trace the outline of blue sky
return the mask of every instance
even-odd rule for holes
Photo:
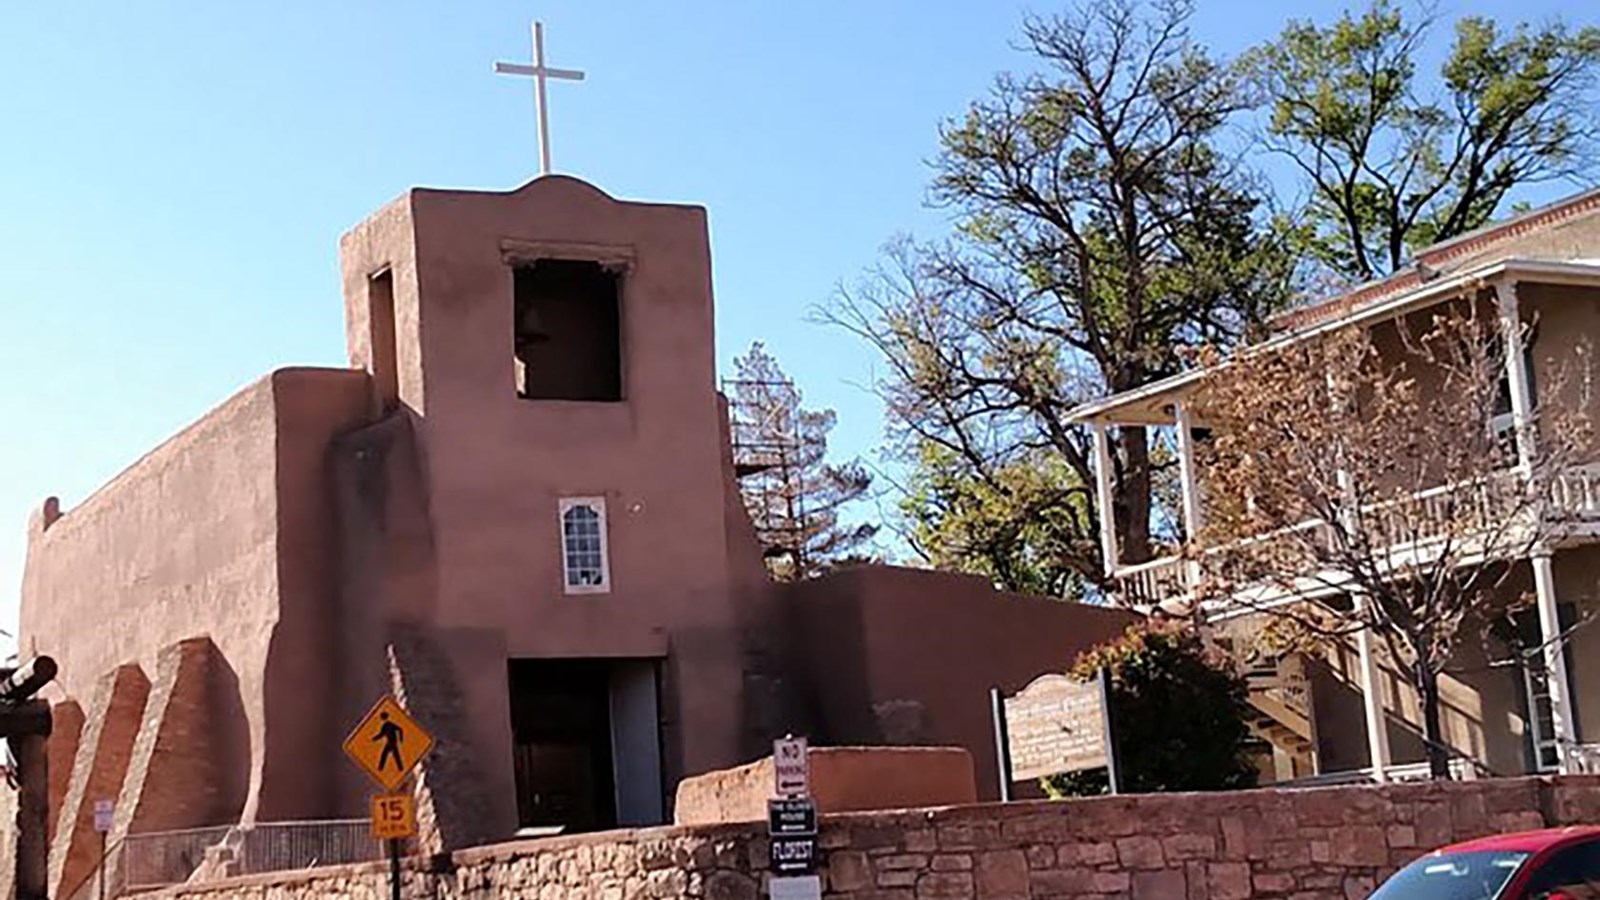
[[[171,3],[0,3],[0,624],[14,621],[28,511],[51,493],[69,507],[154,445],[249,381],[282,364],[345,365],[335,241],[342,231],[411,185],[504,189],[523,183],[538,168],[530,84],[490,74],[493,60],[526,60],[531,18],[543,19],[551,64],[588,70],[587,82],[551,84],[555,166],[625,198],[696,202],[710,209],[720,358],[724,364],[756,338],[766,342],[816,405],[838,409],[837,449],[871,458],[882,439],[881,411],[862,385],[872,380],[873,358],[845,335],[807,322],[809,310],[876,260],[880,244],[898,232],[938,235],[943,216],[923,205],[938,123],[984,91],[995,72],[1029,65],[1011,46],[1023,9],[1056,9],[997,0],[876,0],[865,2],[386,2]],[[1195,29],[1217,49],[1235,51],[1276,31],[1281,16],[1244,0],[1203,0]],[[1563,10],[1557,1],[1439,2],[1446,19],[1468,10],[1540,20]],[[1343,4],[1296,3],[1297,14],[1325,17]]]

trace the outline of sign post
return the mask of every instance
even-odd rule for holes
[[[774,798],[768,801],[771,880],[767,883],[770,900],[821,900],[821,879],[816,875],[817,853],[818,811],[809,791],[809,752],[806,739],[789,736],[774,742]]]
[[[1108,670],[1102,666],[1097,673],[1097,678],[1104,744],[1104,752],[1108,777],[1109,794],[1115,795],[1121,792],[1118,763],[1111,717],[1110,688]]]
[[[415,798],[409,793],[396,792],[411,771],[432,748],[434,739],[393,697],[385,696],[377,702],[342,744],[345,753],[384,789],[385,793],[374,796],[371,803],[371,824],[374,837],[387,842],[389,859],[392,900],[401,900],[400,856],[403,839],[416,836]]]
[[[114,803],[110,800],[96,800],[94,806],[94,829],[99,834],[100,848],[100,860],[98,870],[98,892],[100,900],[106,900],[106,886],[105,881],[107,857],[107,837],[114,824]]]
[[[999,797],[1002,804],[1012,801],[1012,791],[1011,764],[1003,694],[999,688],[993,686],[990,690],[991,713],[994,736],[999,785]]]

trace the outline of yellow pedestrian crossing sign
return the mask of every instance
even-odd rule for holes
[[[344,743],[343,748],[347,755],[388,791],[393,791],[402,783],[408,773],[429,751],[433,744],[433,737],[415,721],[392,696],[384,696],[369,712]]]

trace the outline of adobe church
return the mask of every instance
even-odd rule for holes
[[[871,565],[796,584],[770,583],[738,489],[725,402],[717,390],[707,212],[694,206],[619,201],[572,177],[543,176],[510,193],[413,189],[346,234],[340,244],[350,368],[282,368],[241,390],[68,511],[47,499],[30,521],[19,646],[60,662],[50,754],[51,892],[70,891],[95,864],[94,802],[114,799],[113,843],[127,835],[211,825],[365,817],[371,784],[341,753],[342,739],[377,698],[392,691],[438,739],[414,783],[426,849],[504,841],[530,825],[578,831],[667,821],[677,780],[762,756],[771,737],[792,730],[824,743],[961,745],[974,753],[983,795],[995,795],[987,688],[1016,689],[1126,626],[1121,612],[998,593],[976,578]]]

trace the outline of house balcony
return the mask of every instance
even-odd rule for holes
[[[1429,545],[1446,537],[1461,541],[1461,524],[1468,516],[1480,522],[1502,522],[1511,507],[1526,510],[1529,504],[1509,500],[1509,492],[1521,490],[1521,469],[1507,469],[1492,477],[1467,484],[1447,485],[1417,492],[1404,499],[1364,506],[1360,514],[1374,533],[1386,536],[1397,567],[1409,556],[1425,554]],[[1138,608],[1152,608],[1187,600],[1195,595],[1205,564],[1185,555],[1169,555],[1138,564],[1114,567],[1111,573],[1112,589],[1122,604]],[[1559,520],[1559,547],[1600,540],[1600,462],[1571,467],[1555,477],[1551,483],[1544,513]],[[1280,599],[1310,599],[1322,593],[1338,593],[1338,577],[1307,571],[1302,583],[1291,588],[1280,585],[1262,585],[1248,589],[1249,604],[1215,601],[1217,613],[1228,613],[1231,608],[1256,608]],[[1494,549],[1521,545],[1503,530],[1484,556],[1496,556]],[[1200,558],[1228,552],[1239,544],[1202,549]],[[1294,528],[1330,531],[1323,522],[1310,521]],[[1437,532],[1429,533],[1428,522],[1438,522]],[[1276,535],[1265,535],[1253,541],[1272,541]],[[1470,552],[1454,554],[1470,563]],[[1294,538],[1305,542],[1303,533]]]

